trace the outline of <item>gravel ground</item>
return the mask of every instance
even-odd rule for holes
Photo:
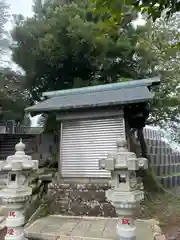
[[[166,236],[167,240],[180,240],[180,225],[176,226],[171,226],[168,228],[167,226],[165,230],[164,228],[164,232]]]
[[[150,196],[148,196],[142,205],[142,209],[140,214],[140,218],[146,219],[151,218],[158,219],[161,225],[161,228],[163,232],[166,236],[167,240],[180,240],[180,197],[173,194],[167,193],[163,194],[159,194]]]

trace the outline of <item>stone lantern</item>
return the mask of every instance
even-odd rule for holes
[[[148,164],[147,159],[143,158],[137,158],[135,153],[128,152],[126,140],[119,139],[116,143],[117,147],[116,152],[108,154],[107,159],[101,159],[99,162],[100,169],[105,169],[111,172],[111,178],[110,182],[111,188],[105,193],[107,198],[112,204],[115,208],[118,215],[119,219],[117,226],[117,233],[120,240],[136,240],[136,231],[133,216],[135,211],[140,205],[140,201],[144,199],[143,187],[142,182],[136,178],[136,171],[140,168],[148,169]]]
[[[30,173],[38,169],[38,160],[32,160],[31,156],[25,155],[25,144],[22,143],[22,139],[15,147],[16,151],[14,155],[10,156],[4,161],[0,162],[0,170],[7,173],[6,186],[0,193],[0,197],[3,203],[7,208],[8,212],[8,216],[6,220],[7,233],[4,240],[24,240],[24,231],[23,227],[25,222],[24,213],[24,209],[26,201],[27,201],[32,193],[32,189],[28,186]]]

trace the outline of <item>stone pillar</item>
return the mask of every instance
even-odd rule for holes
[[[28,199],[32,193],[32,189],[28,186],[29,182],[29,177],[32,172],[38,170],[38,160],[32,160],[31,156],[25,155],[24,149],[25,151],[25,144],[22,143],[22,139],[15,147],[16,151],[14,155],[10,156],[4,161],[0,163],[0,170],[7,173],[6,186],[0,193],[0,197],[2,200],[8,211],[8,216],[6,220],[7,233],[4,240],[24,240],[24,225],[25,221],[24,216],[24,210],[25,204]]]
[[[100,159],[99,164],[101,169],[105,169],[111,172],[111,178],[110,183],[112,188],[106,192],[106,197],[112,204],[114,206],[119,217],[119,220],[117,226],[117,233],[120,240],[136,240],[136,231],[134,221],[134,212],[140,205],[140,201],[144,198],[144,194],[142,190],[143,188],[142,182],[136,178],[136,171],[141,167],[148,169],[148,164],[147,159],[143,158],[137,158],[134,152],[128,152],[127,145],[127,141],[120,139],[116,142],[117,148],[116,152],[112,153],[109,153],[106,159]]]

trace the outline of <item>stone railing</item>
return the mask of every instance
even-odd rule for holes
[[[20,126],[16,126],[14,129],[14,133],[17,134],[41,134],[43,131],[44,130],[43,127],[34,127]]]
[[[39,134],[43,133],[44,129],[43,127],[38,127],[22,126],[15,126],[11,128],[9,128],[5,126],[3,128],[1,125],[1,133],[4,134]]]

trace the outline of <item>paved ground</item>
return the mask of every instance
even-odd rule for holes
[[[38,220],[34,222],[34,223],[25,229],[27,239],[40,240],[91,240],[89,239],[96,240],[104,240],[117,239],[116,230],[117,219],[109,218],[87,217],[73,217],[53,215],[54,216],[49,216]],[[152,232],[151,228],[148,228],[147,224],[145,225],[142,221],[137,223],[137,240],[152,240]]]

